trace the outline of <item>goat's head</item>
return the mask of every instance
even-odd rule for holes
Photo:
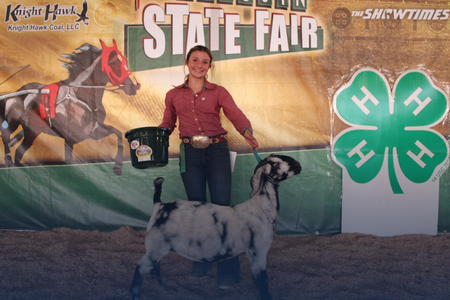
[[[288,156],[272,154],[260,162],[256,167],[251,181],[251,185],[253,190],[252,197],[256,190],[265,182],[261,179],[266,178],[273,183],[276,184],[292,176],[300,173],[301,169],[300,163],[294,159]]]

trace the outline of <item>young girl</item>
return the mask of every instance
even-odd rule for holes
[[[189,52],[186,59],[186,65],[189,71],[183,84],[170,90],[166,95],[165,104],[166,106],[162,123],[158,126],[174,130],[177,119],[179,119],[179,131],[182,142],[180,152],[180,169],[188,200],[193,201],[207,201],[206,190],[207,183],[210,193],[211,202],[218,205],[229,206],[231,194],[231,170],[229,150],[226,136],[227,132],[222,126],[220,120],[220,110],[223,109],[224,114],[233,124],[237,131],[241,133],[252,148],[258,149],[258,141],[253,137],[251,123],[235,103],[232,97],[225,88],[207,81],[207,73],[212,66],[213,58],[209,49],[203,46],[195,46]],[[239,281],[240,270],[238,257],[218,263],[218,278],[219,288],[226,289],[235,282]],[[204,263],[194,262],[190,276],[194,278],[204,277],[211,266],[211,263]]]

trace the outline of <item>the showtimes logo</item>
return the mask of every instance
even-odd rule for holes
[[[362,11],[352,11],[352,17],[361,17],[364,19],[395,19],[426,20],[445,20],[449,19],[450,15],[450,9],[373,9],[369,8]]]

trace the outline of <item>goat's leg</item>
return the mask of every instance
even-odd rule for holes
[[[155,279],[159,282],[160,286],[162,283],[162,279],[160,271],[160,260],[154,267],[151,271],[150,274],[151,274],[151,278]]]
[[[132,300],[140,300],[140,294],[141,286],[147,274],[151,272],[155,267],[157,268],[159,274],[159,267],[156,267],[157,265],[159,266],[159,260],[153,260],[147,252],[141,259],[136,267],[134,276],[131,285],[129,292]]]
[[[267,271],[265,270],[260,270],[259,272],[253,273],[253,279],[254,283],[259,290],[260,292],[260,296],[261,300],[271,300],[272,298],[268,290],[268,280]]]
[[[248,251],[247,256],[251,263],[252,274],[254,283],[258,289],[260,293],[260,300],[271,300],[272,298],[269,292],[268,287],[268,278],[266,268],[266,262],[267,252],[262,251],[258,252],[257,250],[250,253]]]

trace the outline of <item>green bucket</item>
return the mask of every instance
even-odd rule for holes
[[[140,169],[155,167],[162,167],[168,165],[168,154],[170,130],[162,127],[143,127],[130,130],[126,132],[125,137],[128,141],[130,148],[130,154],[133,167]]]

